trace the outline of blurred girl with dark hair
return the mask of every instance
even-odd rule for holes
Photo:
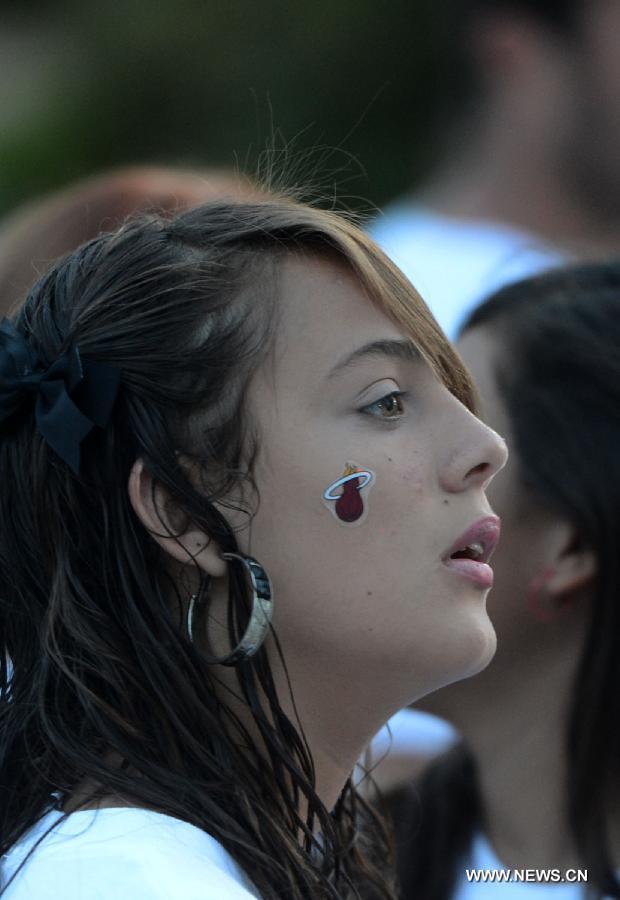
[[[488,608],[498,633],[498,652],[490,668],[469,683],[450,686],[417,705],[454,723],[465,739],[433,763],[413,785],[392,795],[398,826],[403,897],[430,900],[484,897],[548,897],[564,900],[590,895],[620,897],[620,727],[617,708],[620,686],[620,264],[570,267],[505,288],[480,306],[468,320],[456,346],[480,390],[482,419],[507,436],[512,460],[489,490],[489,498],[504,522],[502,543],[494,559],[495,583]],[[465,868],[498,869],[540,869],[552,884],[467,882]]]
[[[29,898],[301,898],[393,897],[385,868],[387,849],[378,821],[369,835],[349,775],[372,735],[396,709],[440,685],[480,670],[494,654],[494,633],[484,606],[492,572],[486,562],[499,534],[484,490],[507,456],[503,440],[476,418],[470,378],[416,292],[367,237],[344,218],[281,198],[250,202],[214,202],[169,220],[150,216],[90,242],[54,267],[33,289],[15,317],[2,325],[0,401],[0,632],[4,644],[0,707],[0,839],[6,900]],[[450,557],[465,542],[479,542],[479,562]]]

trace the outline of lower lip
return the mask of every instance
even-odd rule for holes
[[[444,560],[444,565],[459,575],[467,579],[482,589],[488,589],[492,587],[493,583],[493,570],[487,563],[480,563],[470,559],[462,558]]]

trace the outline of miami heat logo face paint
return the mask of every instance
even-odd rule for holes
[[[345,464],[343,475],[327,487],[323,495],[323,501],[338,521],[345,525],[360,525],[367,516],[368,508],[368,494],[375,480],[374,473],[350,461]]]

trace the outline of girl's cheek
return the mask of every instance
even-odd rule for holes
[[[420,464],[405,465],[395,478],[399,483],[401,490],[406,492],[407,497],[415,501],[416,497],[420,498],[427,492],[428,486],[428,475]]]
[[[388,456],[382,463],[379,470],[363,463],[363,459],[348,458],[339,466],[332,479],[322,490],[321,501],[338,525],[345,528],[358,527],[366,522],[379,524],[376,520],[391,511],[398,519],[400,507],[410,508],[410,504],[422,503],[428,492],[428,474],[421,459],[399,465],[395,458]]]

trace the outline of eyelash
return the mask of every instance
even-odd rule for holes
[[[377,416],[367,411],[377,406],[394,397],[405,399],[409,396],[408,392],[398,391],[392,391],[371,404],[359,410],[363,414],[382,419],[386,421],[397,421],[403,418],[405,411],[401,411],[399,415],[395,416]]]

